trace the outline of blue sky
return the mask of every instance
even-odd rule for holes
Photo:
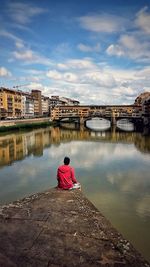
[[[70,97],[79,100],[81,104],[132,104],[137,96],[144,91],[150,91],[150,2],[141,0],[107,0],[103,1],[97,0],[32,0],[20,1],[0,0],[0,86],[12,88],[17,85],[24,85],[18,89],[25,91],[29,91],[32,89],[40,89],[44,95],[48,96],[55,95]]]

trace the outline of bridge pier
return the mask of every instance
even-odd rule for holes
[[[116,117],[114,112],[112,112],[111,117],[111,124],[112,126],[117,124],[117,122]]]
[[[149,123],[149,118],[147,117],[143,117],[143,122],[144,126],[147,126]]]
[[[112,126],[117,124],[117,121],[115,116],[112,116],[111,119],[111,124]]]
[[[79,120],[80,125],[84,125],[85,121],[83,117],[80,117]]]

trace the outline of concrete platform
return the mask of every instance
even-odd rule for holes
[[[81,266],[85,267],[108,266],[121,267],[123,266],[146,267],[150,266],[134,248],[131,244],[120,235],[111,225],[108,221],[84,196],[79,190],[69,191],[65,191],[54,189],[48,191],[33,195],[22,200],[0,207],[0,267],[50,267],[64,267]]]

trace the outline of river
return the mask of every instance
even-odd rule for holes
[[[58,165],[62,164],[64,156],[68,155],[71,159],[71,163],[74,167],[77,178],[82,185],[82,190],[89,199],[111,222],[143,255],[146,259],[150,261],[150,256],[149,252],[150,244],[150,236],[149,232],[150,226],[150,136],[144,133],[136,132],[128,127],[122,130],[118,127],[111,129],[108,127],[104,127],[100,131],[98,127],[95,130],[91,122],[92,129],[87,129],[83,127],[79,129],[75,128],[74,125],[65,124],[61,127],[49,127],[42,129],[37,129],[30,131],[20,131],[0,134],[0,203],[1,205],[43,190],[56,186],[56,172]]]

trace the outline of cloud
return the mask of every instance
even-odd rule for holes
[[[9,15],[11,19],[15,22],[19,23],[20,24],[27,24],[31,22],[33,17],[44,13],[48,11],[44,10],[46,9],[40,8],[31,4],[16,2],[12,1],[14,2],[9,2],[9,3],[7,7],[7,15]]]
[[[57,68],[61,70],[65,70],[68,69],[68,66],[62,63],[58,63],[56,66]]]
[[[51,63],[51,61],[47,58],[42,56],[30,49],[26,49],[25,51],[25,49],[21,50],[19,49],[19,51],[13,51],[12,54],[13,58],[17,60],[19,60],[24,64],[35,64],[50,65]],[[22,47],[18,47],[20,48]]]
[[[77,75],[76,75],[73,73],[69,72],[61,73],[55,70],[51,70],[53,71],[48,71],[46,75],[47,77],[58,81],[59,80],[66,82],[76,82],[77,80]]]
[[[14,51],[13,54],[16,59],[23,60],[33,61],[37,59],[36,54],[35,56],[32,50],[28,50],[24,51],[20,51],[22,52]]]
[[[32,90],[33,89],[35,89],[42,90],[44,86],[40,83],[33,82],[31,83],[30,84],[25,87]]]
[[[53,52],[54,55],[58,56],[62,56],[63,54],[63,56],[69,53],[71,49],[70,45],[68,44],[70,43],[64,43],[66,42],[62,43],[56,46]]]
[[[150,81],[150,67],[148,66],[149,67],[144,67],[144,68],[140,70],[135,73],[135,77],[143,79],[146,79],[144,80],[149,79]]]
[[[149,194],[145,194],[145,196],[138,201],[136,211],[137,211],[139,215],[143,217],[143,216],[146,217],[150,216],[150,198]]]
[[[8,76],[8,77],[12,76],[11,72],[9,71],[4,67],[0,67],[0,77],[4,77]]]
[[[47,86],[47,92],[51,92],[53,90],[55,94],[60,95],[68,95],[68,97],[76,98],[83,104],[133,104],[135,99],[143,90],[150,91],[150,86],[149,88],[150,80],[150,68],[148,67],[142,68],[138,70],[132,69],[127,70],[123,69],[110,67],[106,64],[102,66],[95,62],[90,59],[84,59],[83,60],[79,59],[69,59],[65,61],[54,64],[54,68],[46,72],[46,77],[50,79],[51,85],[49,88]]]
[[[109,45],[110,46],[106,49],[106,53],[111,56],[124,57],[126,57],[139,62],[149,62],[150,58],[150,49],[149,42],[148,40],[144,40],[141,42],[140,38],[139,38],[135,35],[132,32],[132,35],[126,34],[120,36],[118,43]]]
[[[88,14],[77,19],[82,28],[92,32],[93,35],[87,36],[87,32],[82,30],[83,36],[79,36],[76,47],[66,41],[66,39],[54,47],[53,39],[50,43],[51,47],[44,44],[35,44],[34,33],[29,41],[27,34],[23,35],[24,39],[18,38],[17,35],[5,30],[0,30],[0,35],[14,43],[15,47],[14,49],[11,43],[9,54],[2,55],[5,61],[5,56],[12,57],[9,62],[14,66],[13,73],[17,74],[18,68],[23,73],[22,80],[32,81],[32,87],[37,86],[49,95],[54,94],[63,95],[77,99],[83,104],[132,104],[137,96],[144,90],[150,91],[150,67],[149,69],[150,55],[149,36],[148,34],[149,28],[147,28],[149,16],[147,8],[143,8],[138,14],[134,14],[126,19],[123,17],[106,14]],[[38,10],[33,14],[30,9],[34,4],[23,4],[26,6],[20,5],[14,5],[15,12],[20,9],[28,6],[30,15],[23,19],[20,26],[28,25],[36,15],[44,14],[45,10]],[[18,17],[14,24],[15,17],[13,18],[12,24],[17,26]],[[51,54],[52,60],[45,56],[47,52]],[[38,68],[27,72],[27,67]],[[86,57],[81,57],[82,53],[76,50],[86,53]],[[10,27],[10,17],[8,17],[9,21],[5,26]],[[143,67],[145,62],[148,67]],[[113,58],[118,56],[119,60]],[[73,41],[69,37],[69,42]],[[17,30],[18,35],[21,32]],[[14,1],[10,4],[17,3]],[[93,52],[97,52],[96,56]],[[15,61],[15,65],[11,63]],[[22,70],[19,66],[23,66]],[[107,39],[105,33],[107,33]]]
[[[15,35],[11,33],[6,30],[2,29],[4,30],[0,30],[0,36],[2,36],[10,39],[16,42],[17,43],[18,42],[19,43],[23,43],[23,41]]]
[[[87,73],[83,75],[84,82],[97,85],[100,86],[108,88],[113,88],[116,84],[114,77],[109,73],[104,72],[100,70],[99,71],[91,72]]]
[[[46,74],[47,77],[50,78],[55,79],[53,80],[58,80],[62,79],[62,74],[55,70],[50,70],[52,71],[48,71]]]
[[[150,34],[150,11],[148,14],[148,7],[145,7],[141,9],[137,14],[137,16],[135,22],[136,26],[137,26],[141,29],[147,34]]]
[[[106,49],[106,53],[109,55],[114,55],[118,56],[118,57],[126,55],[125,54],[125,53],[121,47],[122,46],[112,44]]]
[[[69,59],[64,62],[66,63],[63,63],[64,68],[69,69],[75,69],[82,70],[91,69],[95,68],[95,64],[93,62],[90,58],[85,58],[81,59]]]
[[[132,60],[136,62],[147,63],[149,63],[150,59],[150,47],[149,43],[150,39],[149,37],[150,31],[150,13],[148,13],[148,8],[144,6],[134,17],[133,15],[133,19],[130,19],[130,26],[128,23],[128,28],[126,28],[126,32],[122,33],[120,31],[120,35],[118,39],[113,43],[109,44],[109,45],[106,50],[106,54],[110,56],[114,56],[127,58]]]
[[[99,33],[101,32],[106,33],[110,33],[119,32],[124,29],[124,25],[125,25],[127,21],[125,19],[121,17],[108,14],[102,14],[98,15],[96,14],[94,15],[89,15],[78,18],[78,20],[82,28],[83,28],[90,31]]]
[[[22,41],[18,41],[15,43],[16,47],[16,48],[20,49],[24,48],[24,43]]]
[[[100,44],[99,43],[94,46],[91,46],[80,43],[80,45],[79,43],[77,47],[80,51],[85,52],[99,52],[101,48],[100,49]]]
[[[70,82],[74,82],[78,81],[77,75],[73,74],[75,73],[66,72],[65,74],[64,72],[64,77],[65,81]]]

